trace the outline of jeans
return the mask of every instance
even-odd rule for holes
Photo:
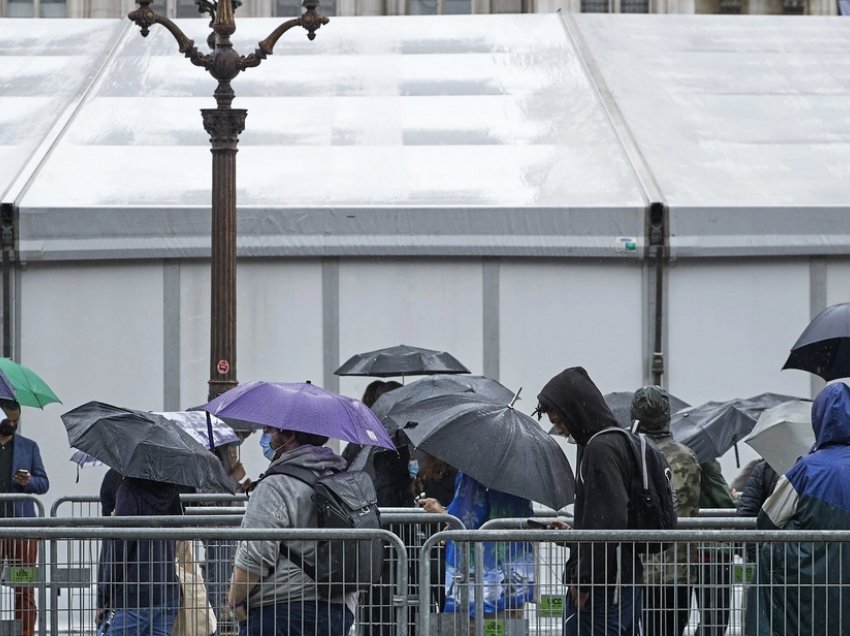
[[[354,615],[341,603],[331,603],[325,600],[319,601],[313,600],[265,605],[250,609],[247,620],[239,623],[239,636],[347,636],[354,621]]]
[[[177,607],[157,608],[134,610],[117,610],[106,633],[110,636],[117,636],[121,635],[132,636],[170,636],[178,611]]]
[[[600,590],[596,597],[591,596],[584,608],[579,611],[573,602],[571,596],[567,594],[564,612],[563,636],[637,636],[641,634],[642,590],[641,586],[628,586],[624,585],[619,588],[620,595],[619,602],[615,604],[609,601],[604,591]]]

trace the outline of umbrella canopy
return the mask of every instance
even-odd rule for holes
[[[470,373],[468,369],[449,353],[442,351],[400,345],[388,348],[357,354],[350,358],[333,373],[340,376],[359,376],[390,377],[439,374],[459,374]]]
[[[232,491],[229,481],[218,458],[190,435],[164,417],[148,412],[122,408],[98,402],[90,402],[61,415],[71,446],[85,452],[126,476],[219,491]]]
[[[839,378],[850,377],[850,302],[828,306],[812,320],[802,333],[794,345],[782,369],[798,369],[810,372],[823,378],[828,381]]]
[[[492,404],[475,395],[463,394],[451,394],[426,399],[414,405],[416,421],[410,418],[402,431],[414,447],[447,463],[453,467],[468,474],[486,487],[529,499],[558,510],[574,501],[574,478],[569,462],[557,442],[543,431],[539,424],[530,417],[509,406]]]
[[[209,435],[206,418],[208,414],[201,411],[153,412],[154,415],[159,415],[178,426],[199,443],[209,448]],[[218,447],[226,444],[239,442],[240,439],[233,429],[217,417],[210,415],[213,435],[213,446]],[[81,467],[101,465],[103,462],[82,451],[77,450],[69,459]]]
[[[310,383],[276,383],[256,381],[242,384],[220,395],[202,407],[212,414],[226,420],[230,418],[276,428],[321,435],[363,445],[379,446],[394,450],[394,445],[374,413],[360,401],[333,393]]]
[[[417,421],[416,404],[429,398],[449,394],[466,395],[473,394],[485,401],[505,406],[510,403],[514,396],[512,391],[495,380],[482,376],[450,375],[432,375],[388,392],[380,396],[376,402],[372,405],[372,409],[384,425],[387,431],[391,434],[401,428],[409,421]],[[395,417],[397,413],[402,413],[402,418]]]
[[[780,475],[788,471],[796,462],[799,457],[808,453],[816,441],[811,420],[812,401],[795,400],[783,403],[762,412],[752,432],[743,440],[765,459],[770,466]]]
[[[18,401],[16,393],[13,385],[9,378],[0,370],[0,399],[11,400]]]
[[[689,447],[696,455],[700,464],[721,456],[752,431],[760,414],[765,410],[784,402],[800,399],[796,397],[771,393],[764,393],[748,398],[739,398],[723,402],[708,402],[702,405],[685,409],[674,414],[671,419],[671,431],[675,440]]]
[[[634,393],[631,391],[619,391],[606,394],[603,397],[607,405],[616,419],[618,424],[623,428],[631,429],[632,424],[630,408]],[[668,394],[671,414],[691,406],[684,401],[672,395]]]
[[[23,405],[41,408],[50,403],[62,403],[50,387],[32,370],[8,358],[0,358],[0,370],[8,379],[14,388],[16,401]]]

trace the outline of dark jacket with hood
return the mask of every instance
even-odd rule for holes
[[[110,607],[114,609],[142,610],[170,607],[176,611],[180,603],[180,593],[175,564],[175,540],[109,540],[104,542],[99,570],[98,607]],[[121,481],[116,494],[115,516],[149,516],[182,514],[182,507],[177,487],[171,484],[127,477]],[[139,525],[156,526],[154,521],[141,521]]]
[[[846,591],[850,582],[850,544],[835,542],[764,543],[761,549],[756,585],[750,588],[753,598],[748,599],[746,634],[843,636],[850,625],[850,606]],[[825,387],[814,400],[812,407],[812,423],[816,442],[809,454],[803,456],[778,482],[775,489],[764,505],[758,519],[758,528],[800,530],[850,530],[850,387],[843,383],[834,383]]]
[[[576,472],[576,493],[574,513],[574,527],[581,530],[598,529],[628,529],[629,482],[638,476],[627,438],[620,434],[600,435],[588,443],[593,436],[605,428],[618,426],[601,393],[582,367],[573,367],[565,370],[550,380],[538,395],[538,402],[547,410],[555,409],[582,450]],[[566,582],[570,584],[606,584],[641,582],[641,563],[631,544],[625,543],[620,548],[614,543],[581,546],[571,551],[566,570]]]

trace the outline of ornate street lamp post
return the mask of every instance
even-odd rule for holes
[[[141,36],[147,36],[152,25],[161,24],[174,36],[181,52],[195,65],[205,68],[219,83],[214,93],[217,108],[201,109],[205,129],[210,135],[212,156],[211,303],[211,340],[209,400],[236,385],[236,156],[239,134],[243,131],[247,110],[230,108],[234,97],[231,81],[243,70],[258,66],[272,51],[280,37],[291,28],[300,26],[307,30],[309,40],[315,39],[315,31],[328,22],[328,18],[317,14],[318,0],[303,0],[304,12],[300,17],[283,22],[249,55],[241,55],[234,50],[229,37],[235,32],[234,5],[239,6],[239,0],[222,0],[218,2],[196,0],[200,11],[210,13],[212,30],[207,42],[213,52],[201,53],[194,44],[170,19],[156,14],[150,7],[152,0],[137,0],[139,7],[127,17],[141,28]]]

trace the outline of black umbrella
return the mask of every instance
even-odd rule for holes
[[[721,456],[751,432],[762,411],[787,401],[801,399],[792,396],[770,393],[764,393],[753,397],[735,399],[724,402],[708,402],[702,405],[682,410],[674,414],[671,419],[671,431],[675,440],[689,447],[697,456],[698,462],[703,463]]]
[[[850,377],[850,302],[828,306],[812,320],[802,333],[794,345],[782,369],[798,369],[810,372],[828,381],[839,378]]]
[[[619,391],[606,394],[603,397],[607,405],[616,419],[618,424],[624,428],[631,428],[633,423],[631,419],[631,403],[635,392],[627,391]],[[671,414],[690,406],[689,404],[678,398],[668,394]]]
[[[433,375],[415,381],[404,386],[381,395],[373,405],[372,409],[390,434],[401,428],[409,421],[418,421],[416,406],[424,400],[442,395],[457,394],[474,395],[494,404],[508,405],[514,397],[515,393],[495,380],[483,376],[451,375]],[[401,418],[397,417],[398,412],[402,414]]]
[[[203,445],[199,443],[177,425],[162,416],[147,412],[118,407],[98,402],[89,402],[62,415],[70,445],[85,452],[126,476],[219,491],[233,491],[218,458]]]
[[[468,369],[450,354],[445,352],[402,345],[353,355],[333,373],[340,376],[359,376],[390,377],[439,374],[457,374],[470,373]]]
[[[484,486],[538,502],[558,510],[574,501],[574,480],[572,470],[564,453],[556,441],[544,432],[538,423],[528,416],[507,405],[496,405],[469,394],[451,394],[426,399],[414,405],[417,420],[410,422],[401,430],[414,447],[445,462],[451,466],[468,474]]]

